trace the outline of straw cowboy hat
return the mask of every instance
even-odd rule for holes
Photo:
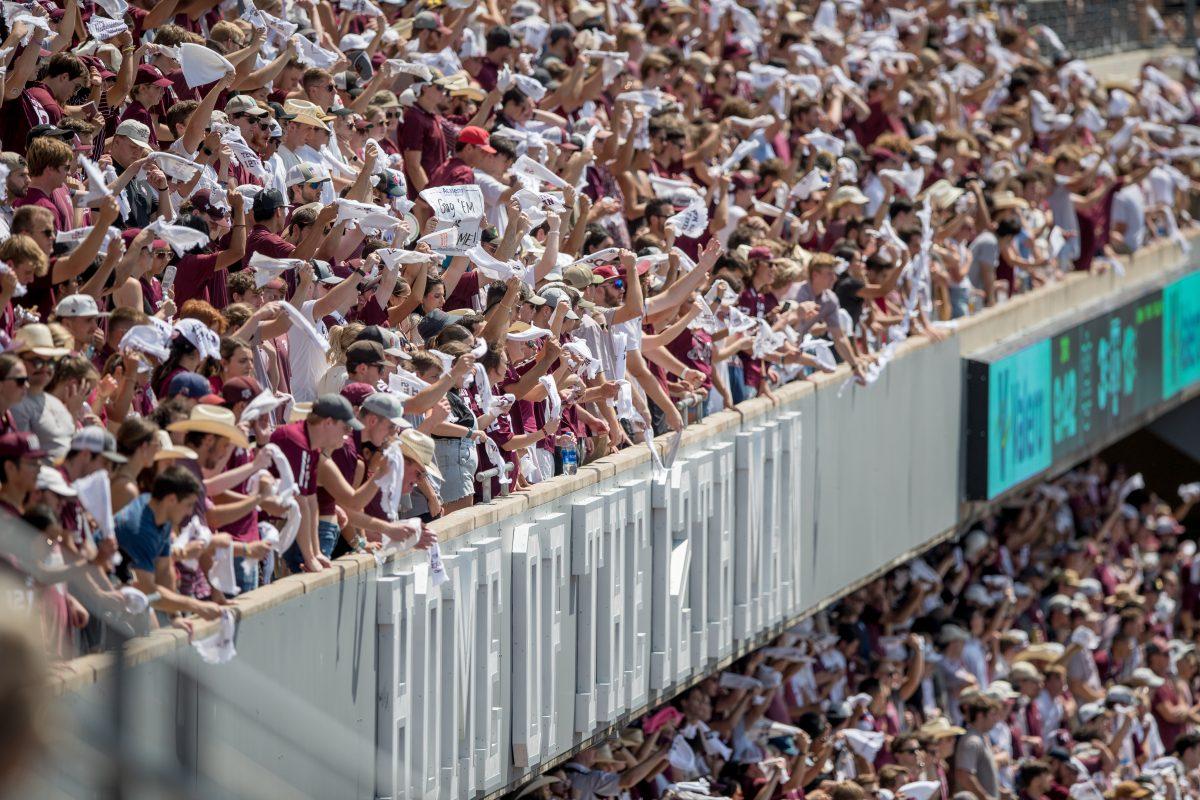
[[[250,444],[246,434],[236,426],[236,420],[232,411],[223,407],[207,405],[197,405],[192,410],[189,418],[170,424],[166,430],[173,432],[194,432],[210,433],[230,439],[236,445],[244,449],[249,448]]]
[[[431,474],[441,480],[442,476],[434,460],[434,444],[432,438],[425,434],[411,428],[403,431],[399,437],[400,449],[405,458],[411,459],[422,466]]]

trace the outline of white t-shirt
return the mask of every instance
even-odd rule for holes
[[[501,195],[507,190],[507,186],[482,170],[474,169],[473,172],[476,184],[480,187],[485,202],[485,218],[488,225],[496,227],[498,236],[503,236],[505,226],[507,218],[506,210],[500,200]]]
[[[325,354],[310,337],[300,333],[294,336],[289,332],[288,340],[289,348],[288,356],[291,375],[291,387],[293,396],[297,402],[313,402],[318,395],[318,387],[322,378],[331,369]],[[313,320],[313,308],[316,301],[306,301],[300,308],[301,313],[313,326],[320,335],[327,338],[328,330],[323,320]]]
[[[1120,190],[1114,197],[1111,215],[1113,226],[1119,223],[1124,225],[1125,231],[1124,238],[1130,249],[1135,251],[1144,245],[1145,233],[1145,218],[1146,204],[1144,195],[1140,187],[1136,185],[1129,185]]]

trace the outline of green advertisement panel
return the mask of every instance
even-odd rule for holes
[[[992,365],[988,388],[988,492],[990,497],[1050,467],[1052,457],[1051,436],[1051,382],[1048,370],[1050,343],[1044,339]]]
[[[1200,382],[1200,273],[1194,273],[1123,305],[1029,342],[1006,346],[967,360],[967,498],[988,500],[1120,433],[1158,405]]]
[[[1200,380],[1200,273],[1194,273],[1164,288],[1163,293],[1164,304],[1163,323],[1164,339],[1162,377],[1162,399],[1172,397]]]

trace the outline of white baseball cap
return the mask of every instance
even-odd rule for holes
[[[114,135],[124,136],[136,142],[145,146],[149,146],[150,134],[150,128],[141,122],[133,119],[126,119],[120,123],[114,131]]]
[[[55,307],[54,313],[57,318],[72,318],[105,317],[111,316],[108,312],[100,312],[94,296],[82,294],[74,294],[63,298]]]
[[[39,469],[36,485],[37,490],[48,490],[62,497],[72,498],[77,496],[77,491],[68,484],[60,471],[52,466],[42,465]]]

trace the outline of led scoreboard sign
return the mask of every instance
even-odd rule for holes
[[[967,497],[976,500],[990,499],[1127,428],[1140,417],[1200,381],[1200,273],[1196,273],[1052,334],[1025,340],[967,360]]]

